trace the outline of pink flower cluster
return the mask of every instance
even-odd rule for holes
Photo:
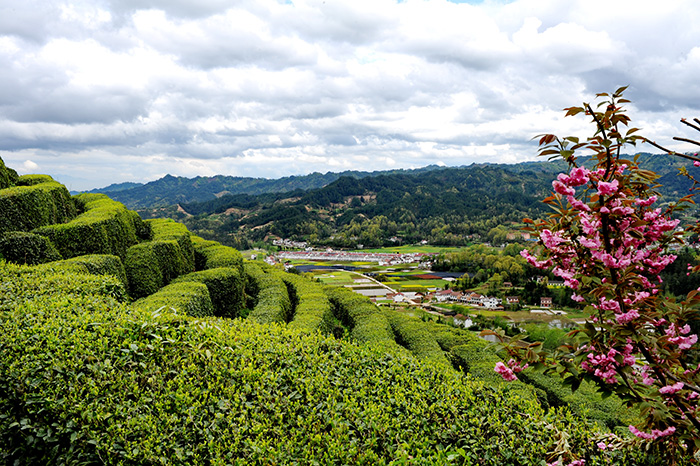
[[[688,335],[690,332],[690,326],[687,324],[680,329],[674,322],[665,331],[666,334],[670,343],[678,345],[678,350],[686,350],[691,348],[698,341],[698,337],[696,334]],[[682,336],[687,335],[689,336]]]
[[[581,367],[588,372],[604,380],[606,383],[613,384],[617,383],[617,372],[620,367],[615,358],[619,355],[623,355],[623,366],[631,366],[635,364],[636,360],[633,354],[634,348],[629,339],[622,352],[612,348],[605,353],[599,353],[592,347],[588,347],[588,353],[585,360],[581,362]]]
[[[497,362],[495,366],[494,371],[500,374],[504,380],[509,381],[513,381],[518,379],[515,373],[519,373],[528,367],[528,363],[522,366],[514,359],[510,359],[507,366],[502,362]]]
[[[652,430],[650,434],[639,430],[634,426],[630,424],[629,428],[630,432],[637,437],[646,440],[655,440],[662,437],[666,436],[671,435],[676,431],[675,427],[671,426],[664,430],[663,431],[655,429]]]
[[[685,383],[681,382],[677,382],[676,384],[670,385],[665,386],[659,389],[659,393],[666,395],[672,395],[683,389]]]

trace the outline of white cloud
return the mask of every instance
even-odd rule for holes
[[[632,120],[652,138],[670,145],[671,137],[684,131],[676,122],[682,117],[700,116],[700,46],[700,11],[691,0],[609,2],[602,0],[526,0],[455,3],[444,0],[245,0],[234,3],[222,0],[155,0],[147,5],[135,0],[26,1],[0,7],[0,154],[10,166],[64,176],[78,189],[125,181],[148,181],[166,173],[188,176],[222,174],[274,177],[320,171],[352,169],[371,170],[442,163],[460,165],[476,162],[514,162],[533,159],[537,151],[531,137],[544,132],[585,135],[586,119],[562,118],[562,109],[627,84]]]

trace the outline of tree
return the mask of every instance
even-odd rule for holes
[[[622,149],[638,142],[651,142],[636,134],[638,129],[629,127],[630,119],[621,105],[629,102],[621,96],[626,88],[620,88],[614,94],[598,94],[602,100],[595,111],[590,104],[566,109],[566,116],[584,114],[591,117],[595,132],[583,142],[575,137],[560,137],[550,134],[540,136],[540,155],[563,158],[569,164],[569,172],[560,174],[552,183],[553,193],[543,201],[554,210],[547,219],[530,221],[529,231],[539,239],[536,251],[523,250],[522,254],[533,267],[549,271],[564,280],[566,286],[573,290],[572,299],[583,304],[592,317],[585,327],[571,332],[577,342],[552,352],[545,350],[539,342],[520,346],[516,338],[502,345],[510,359],[508,365],[499,362],[495,370],[509,380],[517,378],[516,373],[530,366],[558,373],[574,390],[585,380],[595,383],[603,393],[615,393],[631,407],[640,408],[644,424],[628,428],[640,441],[661,443],[673,461],[687,453],[692,454],[700,448],[700,414],[696,411],[700,394],[700,366],[690,351],[699,340],[688,323],[698,320],[699,290],[692,290],[681,303],[662,295],[660,273],[676,259],[668,250],[673,245],[683,244],[683,232],[676,229],[680,221],[673,216],[683,205],[692,202],[693,193],[663,208],[657,208],[656,174],[638,166],[636,159],[623,159]],[[583,150],[592,153],[590,169],[581,165],[579,155]],[[700,166],[698,157],[668,152],[695,161],[695,167]],[[692,225],[685,232],[697,232],[700,227]]]

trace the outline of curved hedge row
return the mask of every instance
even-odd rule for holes
[[[111,275],[118,279],[125,289],[128,289],[128,282],[123,263],[118,256],[110,255],[94,255],[77,256],[73,258],[51,263],[45,266],[57,269],[65,266],[69,270],[74,270],[72,266],[78,266],[86,272],[95,275]]]
[[[153,241],[176,240],[181,251],[182,263],[177,266],[181,268],[181,273],[187,273],[195,271],[195,257],[193,244],[190,235],[189,231],[185,225],[170,219],[151,219],[144,222],[149,226],[152,233],[152,237]]]
[[[243,258],[240,252],[234,248],[222,245],[218,242],[205,240],[193,235],[192,240],[194,248],[194,259],[197,270],[224,267],[233,267],[238,269],[241,274],[244,274]]]
[[[138,299],[154,293],[177,277],[190,272],[191,261],[187,260],[181,249],[181,243],[173,239],[168,240],[155,240],[142,243],[133,246],[128,249],[124,263],[126,272],[130,285],[130,293],[133,298]]]
[[[16,171],[6,166],[2,158],[0,158],[0,190],[15,186],[18,179],[19,178]]]
[[[248,311],[245,306],[244,283],[244,279],[236,268],[222,267],[224,268],[211,269],[195,272],[179,277],[173,281],[173,283],[196,282],[202,283],[207,286],[214,311],[215,316],[228,318],[245,317]]]
[[[261,323],[287,322],[291,319],[293,310],[287,287],[276,271],[263,272],[258,265],[250,263],[245,263],[244,266],[246,273],[247,282],[246,287],[246,293],[254,293],[255,299],[249,317]]]
[[[292,319],[289,323],[290,327],[301,329],[307,331],[320,331],[323,333],[327,333],[331,332],[334,326],[334,317],[332,313],[331,306],[322,284],[308,280],[301,276],[287,273],[284,273],[279,275],[287,287],[289,295],[294,311]]]
[[[80,194],[73,197],[84,212],[68,223],[43,226],[32,231],[49,238],[64,258],[68,258],[90,254],[112,254],[124,258],[128,248],[138,242],[137,231],[142,229],[140,217],[132,211],[128,211],[121,203],[113,201],[103,194]],[[41,184],[29,188],[37,188],[45,185]]]
[[[453,369],[445,354],[438,344],[435,338],[421,320],[411,316],[394,311],[384,311],[398,344],[408,349],[417,358],[437,367],[448,368]]]
[[[146,311],[155,312],[162,311],[177,314],[183,314],[194,317],[214,316],[215,314],[211,298],[206,284],[199,282],[190,281],[190,282],[173,283],[162,288],[155,293],[145,298],[136,301],[133,305],[135,308]]]
[[[0,256],[10,262],[21,264],[34,265],[59,260],[62,258],[55,247],[47,238],[30,232],[15,231],[11,231],[0,235]]]
[[[87,296],[94,300],[94,297],[108,297],[123,302],[128,301],[128,295],[124,286],[117,278],[111,275],[94,275],[87,272],[85,266],[78,264],[69,264],[51,263],[38,266],[29,266],[10,264],[0,260],[0,312],[9,311],[21,305],[45,298],[56,298],[63,303],[70,306],[72,300],[80,296]],[[47,307],[46,312],[53,316],[57,311]],[[74,306],[74,312],[83,312],[80,307]],[[4,318],[0,313],[0,323],[5,323]]]
[[[31,186],[44,183],[51,182],[56,182],[50,175],[42,174],[26,174],[18,177],[15,184],[18,186]]]
[[[388,320],[382,311],[367,298],[343,287],[333,287],[327,289],[327,294],[332,305],[334,314],[350,331],[350,335],[353,340],[363,343],[371,343],[389,349],[395,349],[399,347],[395,340],[394,334]]]
[[[11,231],[29,231],[39,227],[70,221],[76,216],[76,207],[67,189],[61,184],[52,180],[27,186],[16,186],[0,189],[0,233]]]

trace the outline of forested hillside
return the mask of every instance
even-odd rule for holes
[[[535,373],[507,385],[492,369],[500,357],[488,344],[470,332],[380,309],[363,297],[341,288],[331,288],[261,263],[244,261],[237,250],[193,235],[181,224],[168,219],[142,220],[135,212],[99,193],[70,196],[64,186],[43,175],[19,176],[0,163],[0,327],[0,462],[4,464],[367,464],[541,465],[546,462],[584,460],[587,465],[617,464],[642,465],[664,464],[663,452],[639,449],[625,427],[636,419],[614,396],[603,401],[587,384],[574,394],[557,379]],[[604,440],[609,447],[602,449],[595,443]]]

